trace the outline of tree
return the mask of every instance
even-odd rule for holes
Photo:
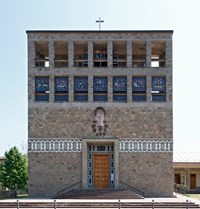
[[[22,155],[16,147],[15,146],[12,148],[7,152],[5,152],[5,160],[1,167],[0,178],[0,180],[3,186],[11,190],[18,189],[26,190],[27,189],[28,169],[27,161],[27,157],[26,155]]]

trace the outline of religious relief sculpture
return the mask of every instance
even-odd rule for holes
[[[107,126],[107,121],[105,119],[105,110],[103,108],[99,107],[95,110],[95,113],[94,120],[92,126],[93,131],[96,135],[97,136],[105,136],[107,131],[108,125]]]

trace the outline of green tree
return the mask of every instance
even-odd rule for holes
[[[16,147],[15,146],[12,148],[7,152],[5,152],[5,160],[1,167],[0,178],[0,180],[3,186],[11,190],[18,189],[26,190],[27,189],[28,169],[27,161],[27,157],[26,155],[22,155]]]

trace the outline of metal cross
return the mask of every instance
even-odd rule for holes
[[[96,20],[96,23],[99,23],[99,30],[101,30],[101,23],[105,22],[102,20],[101,19],[99,16],[99,20]]]

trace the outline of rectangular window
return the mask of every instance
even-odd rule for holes
[[[74,63],[75,67],[88,67],[88,43],[85,41],[81,42],[83,41],[75,41],[74,44]]]
[[[127,65],[127,43],[124,41],[113,41],[113,67],[126,67]]]
[[[54,56],[55,56],[54,62],[54,66],[57,67],[67,67],[68,65],[68,43],[65,41],[55,41],[54,45],[55,49],[54,47],[54,54],[55,52]]]
[[[68,77],[55,77],[55,101],[59,101],[63,102],[68,101]]]
[[[94,63],[94,67],[107,67],[107,42],[103,41],[99,41],[101,42],[97,41],[96,43],[96,40],[93,44],[94,58],[93,57],[94,61],[93,59]]]
[[[102,146],[98,145],[97,147],[97,151],[106,151],[106,146]]]
[[[48,101],[49,99],[49,78],[47,77],[35,77],[35,100],[38,101]]]
[[[93,82],[93,100],[96,101],[106,101],[108,100],[107,91],[107,77],[94,77]]]
[[[39,41],[35,42],[35,66],[38,67],[49,67],[49,49],[48,42],[46,41]]]
[[[152,44],[152,52],[151,63],[151,67],[165,67],[166,61],[165,50],[166,52],[166,45],[165,41],[153,41]]]
[[[166,77],[152,77],[152,101],[166,101]]]
[[[127,100],[127,77],[113,77],[113,101],[124,102],[128,101]]]
[[[144,41],[134,41],[132,45],[132,64],[134,68],[141,68],[146,67],[146,42]]]
[[[88,101],[88,77],[74,77],[74,101]]]
[[[133,77],[132,80],[132,100],[135,101],[146,101],[146,77]]]

